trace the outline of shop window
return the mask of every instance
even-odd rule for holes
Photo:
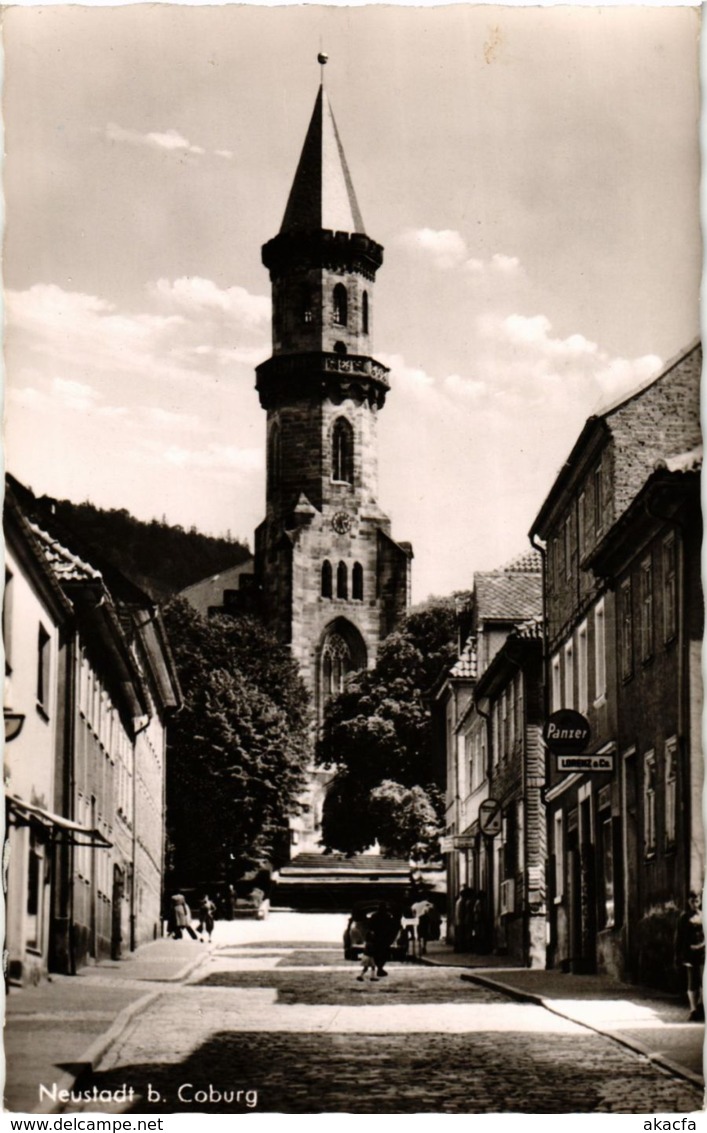
[[[44,846],[40,841],[34,829],[30,829],[29,842],[27,885],[27,944],[31,947],[40,948],[42,936],[43,879],[44,865]]]
[[[559,810],[554,813],[553,824],[554,873],[554,881],[555,899],[557,902],[561,901],[564,895],[564,848],[563,825],[563,812]]]
[[[615,890],[613,840],[613,825],[610,812],[604,812],[600,822],[601,855],[602,873],[602,900],[600,908],[601,927],[608,928],[613,926],[615,922]]]

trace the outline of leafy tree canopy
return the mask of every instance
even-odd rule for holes
[[[317,752],[317,762],[337,768],[323,811],[323,838],[328,848],[351,853],[360,852],[377,839],[387,852],[405,856],[435,853],[443,810],[442,788],[445,769],[435,761],[428,693],[442,671],[446,670],[455,657],[456,603],[453,598],[433,599],[409,612],[398,629],[383,641],[375,669],[360,671],[349,678],[345,690],[328,704]]]
[[[183,706],[168,728],[167,820],[171,849],[170,873],[178,885],[203,884],[234,878],[264,859],[276,864],[285,857],[288,840],[288,814],[295,813],[308,760],[308,697],[288,649],[279,645],[256,619],[219,616],[204,620],[184,599],[174,599],[164,608],[164,617],[182,689]]]

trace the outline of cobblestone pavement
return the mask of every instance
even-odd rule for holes
[[[617,1044],[533,1004],[516,1003],[491,990],[473,985],[460,970],[391,964],[389,977],[376,983],[357,983],[358,965],[344,963],[340,949],[294,944],[218,948],[186,985],[169,987],[131,1022],[94,1073],[76,1088],[116,1091],[124,1085],[134,1090],[130,1102],[99,1107],[148,1114],[179,1112],[370,1113],[570,1113],[574,1112],[685,1113],[701,1109],[701,1091]],[[79,1101],[66,1105],[66,1113],[82,1108]]]

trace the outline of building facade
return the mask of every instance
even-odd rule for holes
[[[257,391],[267,415],[267,481],[265,518],[256,532],[255,584],[263,615],[279,640],[289,644],[312,698],[316,723],[320,725],[326,700],[341,690],[347,672],[375,665],[379,644],[404,612],[409,602],[411,548],[392,539],[390,522],[377,503],[377,421],[389,391],[388,370],[372,357],[375,281],[384,250],[366,234],[327,94],[320,88],[280,230],[262,249],[272,286],[272,357],[257,368]],[[308,811],[292,822],[298,850],[318,848],[326,773],[312,768]]]
[[[541,737],[542,719],[541,558],[531,551],[501,570],[476,573],[469,603],[460,610],[460,635],[464,644],[458,659],[436,691],[437,740],[445,746],[447,765],[446,827],[443,845],[447,862],[448,918],[457,947],[473,947],[475,951],[503,953],[531,966],[544,966],[545,908],[544,875],[545,833],[542,797],[544,778]],[[473,890],[476,910],[473,936],[459,924],[458,898],[465,889]],[[483,817],[490,807],[495,810],[495,821],[487,828]]]
[[[618,916],[611,907],[623,904],[621,955],[623,972],[640,981],[673,989],[677,975],[673,959],[676,922],[691,890],[701,892],[704,876],[702,713],[702,668],[703,608],[700,572],[702,532],[700,500],[701,450],[671,456],[652,474],[622,517],[609,529],[588,560],[591,569],[613,589],[616,599],[613,648],[617,659],[617,744],[621,826],[614,844],[620,866],[611,866],[614,882],[604,893],[608,916]]]
[[[7,749],[6,794],[9,816],[8,930],[9,975],[14,980],[37,979],[48,971],[71,972],[103,955],[118,958],[161,932],[164,837],[165,729],[167,714],[178,704],[178,686],[158,614],[144,594],[114,572],[107,576],[69,547],[70,537],[53,527],[51,509],[44,509],[11,477],[6,491],[5,524],[8,549],[4,617],[7,677],[12,685],[5,702],[23,717],[22,731]]]
[[[633,563],[634,577],[617,580],[598,553],[612,546],[630,511],[658,463],[700,445],[699,408],[701,348],[696,344],[647,386],[588,421],[534,522],[530,537],[545,547],[544,593],[547,625],[546,656],[547,713],[573,708],[588,720],[592,739],[585,754],[591,765],[573,767],[564,757],[548,755],[546,799],[548,828],[550,917],[548,964],[574,971],[640,974],[636,917],[663,920],[662,934],[672,937],[672,929],[652,901],[665,891],[666,881],[640,889],[635,863],[647,857],[636,825],[642,805],[636,800],[663,767],[665,742],[690,747],[667,703],[698,694],[694,677],[692,692],[681,652],[667,642],[659,659],[643,628],[637,663],[642,676],[632,684],[623,637],[627,624],[648,625],[661,575],[657,549],[645,550],[639,564]],[[649,686],[653,689],[653,713],[637,706]],[[633,734],[637,711],[650,736]],[[676,895],[685,889],[686,874],[675,875]],[[693,583],[685,600],[698,601],[699,589]],[[701,757],[698,766],[689,773],[701,777]],[[654,683],[663,666],[667,671]]]

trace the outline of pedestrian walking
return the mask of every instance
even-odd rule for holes
[[[473,951],[482,954],[488,952],[487,921],[484,897],[484,893],[480,891],[471,897],[469,904],[470,946]]]
[[[211,943],[214,926],[214,919],[216,908],[214,903],[206,893],[200,902],[199,909],[199,923],[197,927],[197,931],[202,934],[202,940],[205,932],[208,936],[208,941]]]
[[[191,937],[196,941],[198,938],[191,924],[192,916],[189,906],[183,894],[177,893],[171,897],[174,928],[173,935],[174,939],[182,939],[182,933],[185,928]]]
[[[467,952],[471,947],[471,941],[472,929],[471,924],[475,897],[474,890],[465,885],[460,891],[454,906],[454,947],[456,952]]]
[[[412,907],[412,911],[417,920],[417,938],[419,942],[420,955],[425,955],[427,951],[427,945],[430,940],[440,939],[440,920],[439,915],[433,903],[426,899],[415,901]]]
[[[361,958],[362,960],[362,969],[360,973],[356,978],[358,982],[364,982],[367,972],[371,973],[370,980],[375,983],[378,979],[377,970],[377,965],[375,955],[376,951],[375,938],[375,932],[370,928],[366,933],[365,943]]]
[[[691,890],[688,899],[687,908],[679,917],[677,926],[675,948],[676,964],[685,968],[687,979],[687,993],[690,1010],[688,1021],[704,1022],[705,1017],[702,996],[702,987],[705,952],[705,943],[702,916],[702,907],[701,894]]]
[[[369,928],[373,935],[373,955],[376,965],[376,973],[378,977],[387,977],[388,973],[384,968],[389,959],[392,945],[400,929],[400,921],[394,917],[385,903],[381,902],[376,910],[369,919]]]

